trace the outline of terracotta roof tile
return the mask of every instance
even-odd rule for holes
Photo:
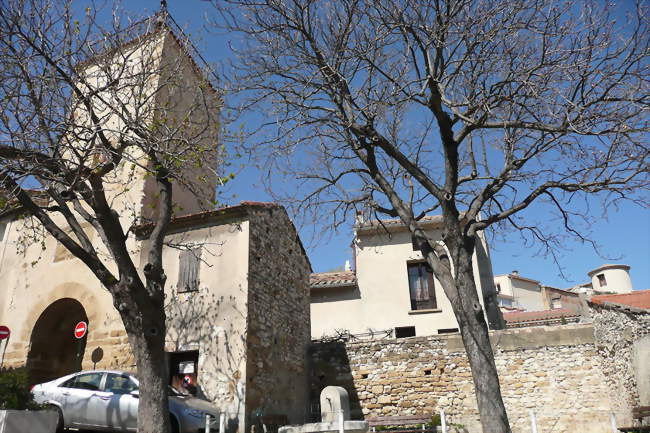
[[[353,271],[343,271],[339,272],[313,273],[310,277],[310,284],[311,288],[332,287],[343,287],[356,286],[357,282],[356,275]]]
[[[533,322],[557,319],[569,317],[576,317],[580,314],[565,308],[536,311],[520,311],[503,313],[504,320],[508,323]]]
[[[650,310],[650,290],[639,290],[630,292],[632,293],[618,294],[600,295],[592,296],[590,300],[593,304],[605,305],[605,303],[610,303],[634,307],[637,308]]]

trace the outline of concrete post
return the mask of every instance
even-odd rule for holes
[[[531,429],[532,433],[538,433],[536,423],[536,417],[534,411],[530,410],[529,413],[531,420]]]
[[[225,413],[221,413],[220,415],[219,428],[219,433],[225,433],[226,415]]]
[[[615,414],[613,413],[611,413],[610,418],[611,423],[612,433],[618,433],[617,423],[616,421]]]

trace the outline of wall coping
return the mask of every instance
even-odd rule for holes
[[[544,347],[590,345],[594,344],[594,328],[591,323],[572,324],[529,327],[490,331],[489,334],[493,349],[498,349],[503,351],[529,349]],[[449,352],[462,352],[464,348],[460,334],[420,336],[397,339],[370,340],[353,342],[345,341],[312,342],[312,346],[324,345],[338,343],[343,343],[351,347],[376,346],[389,346],[394,345],[409,346],[432,342],[440,342]]]

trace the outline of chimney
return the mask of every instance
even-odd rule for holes
[[[357,226],[361,226],[365,223],[365,219],[362,211],[357,211],[356,214],[355,221]]]
[[[511,273],[514,275],[519,275],[519,271],[517,270],[513,270]]]
[[[345,263],[345,268],[344,266],[345,271],[349,272],[350,270],[351,272],[351,265],[349,260],[346,260]]]

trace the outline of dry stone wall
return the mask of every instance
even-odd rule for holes
[[[312,403],[322,388],[328,385],[344,386],[350,394],[353,418],[360,419],[381,416],[433,414],[444,408],[449,421],[472,433],[481,431],[468,361],[459,335],[438,336],[372,341],[315,343],[311,349],[313,371],[311,382]],[[611,389],[607,378],[608,370],[601,365],[607,361],[600,356],[595,344],[593,325],[579,325],[527,328],[492,332],[491,336],[504,399],[514,433],[531,432],[530,411],[536,416],[538,432],[568,433],[583,432],[610,433],[612,412],[621,420],[629,416],[629,406],[612,404],[614,393],[623,391]]]
[[[598,353],[603,360],[602,367],[608,386],[612,391],[612,404],[621,412],[625,412],[626,408],[647,404],[647,401],[641,402],[639,398],[639,387],[637,381],[639,372],[635,371],[650,364],[650,359],[633,360],[633,345],[645,336],[650,335],[650,313],[644,313],[630,309],[626,309],[608,306],[602,306],[593,304],[591,310],[591,314],[595,331],[595,346]],[[627,417],[623,420],[629,424],[631,418]],[[645,368],[643,374],[648,374]]]
[[[250,225],[247,342],[247,369],[246,408],[250,416],[279,414],[287,415],[291,423],[303,422],[308,398],[308,381],[307,352],[310,340],[310,313],[308,280],[311,269],[295,229],[284,209],[278,206],[271,205],[250,211]],[[256,420],[251,418],[250,423],[254,424]]]

